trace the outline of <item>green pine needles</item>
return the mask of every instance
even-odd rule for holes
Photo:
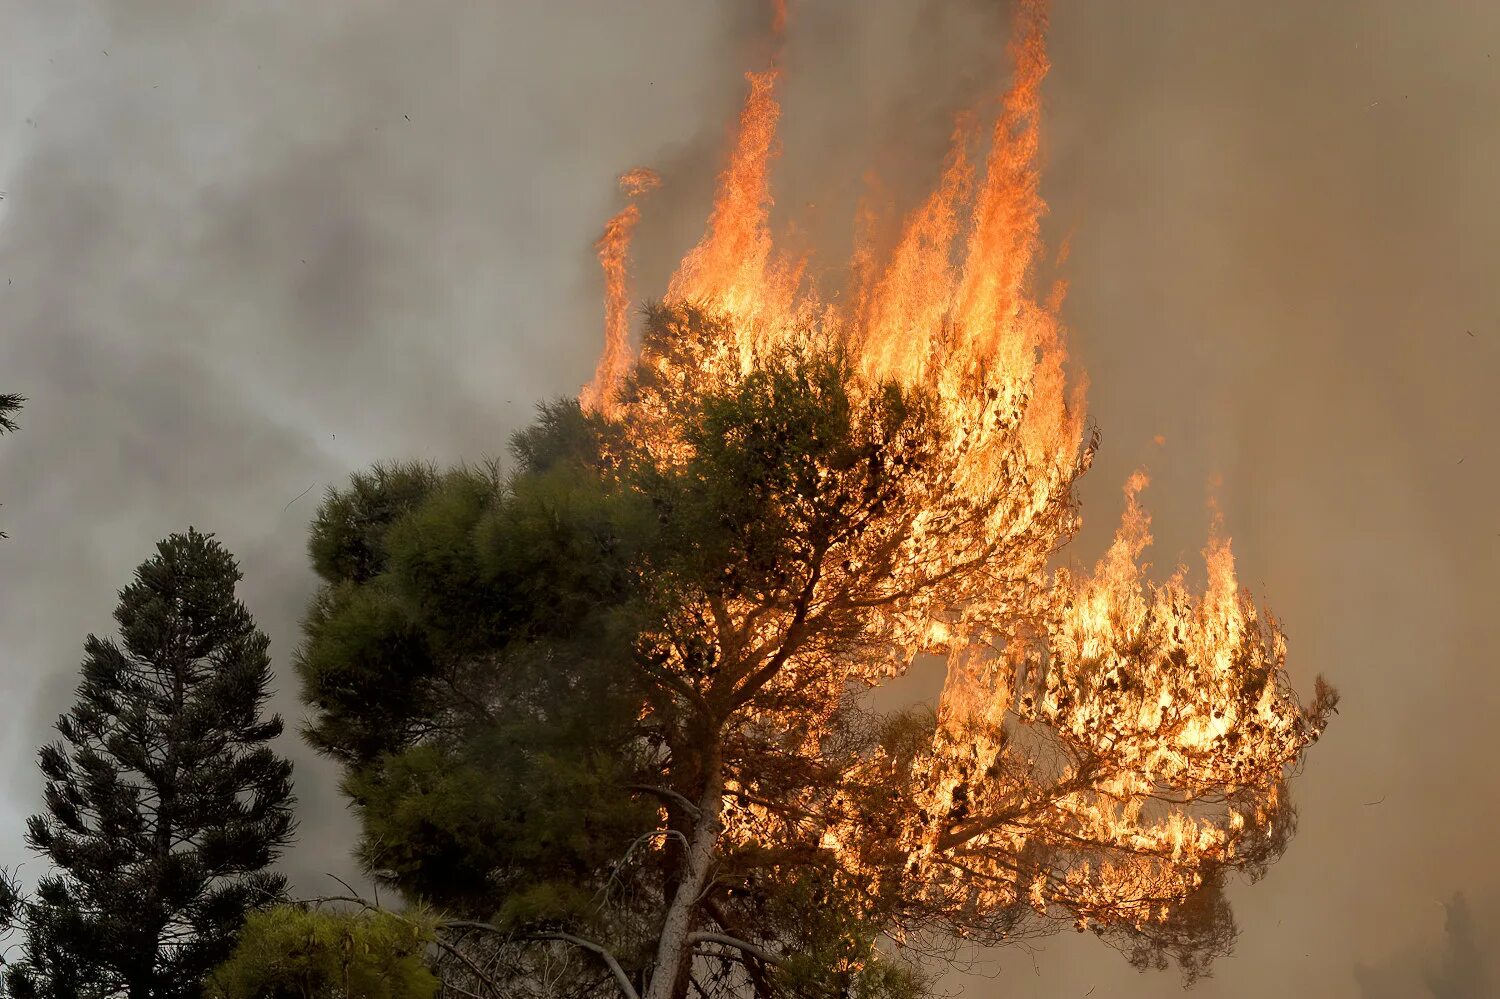
[[[61,739],[39,751],[40,768],[46,780],[45,811],[29,820],[28,840],[56,869],[20,907],[26,938],[23,960],[9,970],[7,983],[16,997],[128,996],[137,999],[198,996],[208,972],[229,957],[246,913],[283,899],[286,879],[266,871],[293,834],[291,765],[269,747],[282,730],[281,718],[264,713],[271,679],[268,641],[234,593],[241,576],[233,556],[211,536],[191,529],[163,540],[122,592],[115,614],[120,640],[88,638],[76,704],[56,724]]]

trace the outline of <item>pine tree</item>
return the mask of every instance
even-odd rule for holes
[[[264,715],[270,679],[268,642],[234,592],[241,575],[231,554],[211,536],[191,529],[159,543],[156,555],[138,567],[115,612],[121,642],[89,636],[76,703],[56,724],[62,739],[39,751],[40,768],[47,781],[45,813],[29,820],[28,843],[56,866],[22,908],[26,957],[7,977],[16,997],[128,996],[132,999],[198,996],[207,973],[230,954],[246,913],[282,899],[286,879],[266,870],[292,836],[291,765],[267,745],[283,731],[280,717]]]

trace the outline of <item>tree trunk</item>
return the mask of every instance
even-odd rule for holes
[[[678,992],[677,986],[686,973],[690,958],[689,936],[694,927],[694,916],[707,881],[717,839],[723,799],[723,781],[720,761],[716,752],[708,769],[705,789],[699,803],[699,815],[686,855],[684,873],[665,915],[650,983],[643,999],[672,999]]]

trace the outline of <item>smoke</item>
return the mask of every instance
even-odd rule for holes
[[[1485,942],[1495,936],[1497,912],[1489,912],[1488,927],[1480,927],[1481,920],[1472,910],[1464,894],[1459,892],[1442,905],[1444,914],[1442,943],[1432,951],[1410,954],[1380,963],[1375,968],[1356,963],[1354,974],[1362,999],[1409,999],[1414,996],[1434,999],[1486,999],[1493,995],[1494,959]]]
[[[599,325],[592,232],[609,208],[617,168],[699,127],[697,83],[724,27],[716,16],[656,2],[610,17],[585,4],[539,17],[486,5],[181,4],[162,1],[126,5],[73,2],[0,6],[0,55],[9,69],[0,135],[0,382],[29,396],[21,432],[6,438],[0,459],[8,540],[0,549],[0,685],[7,705],[0,793],[0,863],[23,861],[22,819],[41,804],[34,752],[70,699],[86,633],[111,631],[115,592],[161,536],[190,525],[216,532],[243,563],[245,601],[272,638],[282,709],[294,730],[301,717],[290,660],[313,581],[303,551],[307,523],[325,487],[377,458],[475,459],[500,452],[538,400],[578,390],[592,365]],[[285,863],[302,891],[326,891],[325,871],[349,875],[352,831],[332,770],[289,735],[282,748],[296,759],[302,838]],[[580,57],[564,74],[548,69],[564,49]]]
[[[0,863],[22,861],[21,822],[41,799],[33,751],[70,699],[85,633],[109,631],[115,592],[159,537],[190,524],[218,532],[246,569],[245,599],[272,638],[284,712],[299,717],[289,659],[312,581],[301,546],[320,491],[379,457],[451,460],[497,454],[537,400],[577,390],[592,374],[602,339],[602,282],[592,244],[621,203],[613,178],[632,165],[657,168],[664,185],[642,204],[631,278],[638,297],[660,293],[680,256],[699,240],[745,80],[773,57],[768,3],[562,0],[551,4],[355,3],[0,0],[0,389],[30,396],[21,431],[0,441],[0,692],[5,696]],[[1084,487],[1083,565],[1106,548],[1127,474],[1149,461],[1158,560],[1195,559],[1208,530],[1204,483],[1216,471],[1243,578],[1286,619],[1294,680],[1325,670],[1345,691],[1343,712],[1300,782],[1300,838],[1266,882],[1234,894],[1243,939],[1197,996],[1358,995],[1350,966],[1379,962],[1432,932],[1434,888],[1488,898],[1500,880],[1493,854],[1493,605],[1500,581],[1493,427],[1500,419],[1500,294],[1493,279],[1500,213],[1493,183],[1500,8],[1486,3],[1415,5],[1396,0],[1056,5],[1042,130],[1051,246],[1073,233],[1066,316],[1106,443]],[[834,270],[850,258],[855,206],[869,189],[898,216],[935,183],[956,112],[990,112],[1005,83],[1009,5],[991,0],[789,0],[774,220]],[[1132,975],[1094,940],[1069,936],[1039,955],[999,954],[1006,995],[1160,996],[1174,984]],[[301,891],[327,890],[321,871],[348,872],[351,828],[331,770],[288,737],[302,808],[301,840],[286,862]],[[1418,963],[1445,984],[1443,958]]]

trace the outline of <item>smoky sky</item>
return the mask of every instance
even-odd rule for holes
[[[592,371],[601,335],[600,284],[591,244],[618,202],[613,177],[636,164],[658,168],[665,184],[644,200],[635,270],[639,295],[653,295],[700,232],[747,71],[772,58],[763,4],[734,1],[483,3],[0,0],[0,390],[27,394],[21,432],[0,443],[0,718],[0,863],[26,862],[21,825],[41,799],[33,752],[69,701],[86,633],[109,634],[116,592],[160,537],[190,525],[216,532],[243,563],[242,595],[272,639],[283,713],[300,721],[290,660],[313,581],[304,553],[307,522],[323,490],[377,459],[475,460],[497,455],[540,400],[574,392]],[[1490,944],[1499,928],[1493,716],[1500,699],[1495,607],[1500,591],[1500,390],[1500,116],[1500,7],[1488,2],[1099,2],[1056,5],[1044,123],[1048,244],[1068,242],[1066,322],[1105,444],[1081,491],[1086,528],[1067,556],[1090,563],[1106,545],[1130,470],[1150,469],[1156,572],[1197,563],[1216,496],[1245,581],[1285,623],[1295,684],[1325,672],[1345,694],[1341,712],[1294,786],[1301,828],[1287,856],[1262,883],[1233,889],[1242,938],[1199,996],[1472,997],[1499,980]],[[783,74],[783,149],[775,170],[777,229],[816,247],[825,281],[835,287],[861,192],[908,208],[936,174],[954,113],[992,109],[1006,78],[1007,5],[989,0],[794,0]],[[1161,996],[1178,988],[1172,975],[1138,975],[1090,936],[1066,934],[1034,954],[999,950],[945,983],[972,996]],[[324,871],[350,877],[352,829],[332,768],[287,738],[297,769],[301,838],[284,863],[301,891],[325,891]]]
[[[1443,936],[1441,945],[1427,950],[1415,949],[1388,955],[1372,966],[1357,965],[1355,971],[1361,999],[1484,999],[1494,994],[1489,950],[1497,915],[1493,910],[1479,916],[1467,897],[1460,891],[1443,903]]]

